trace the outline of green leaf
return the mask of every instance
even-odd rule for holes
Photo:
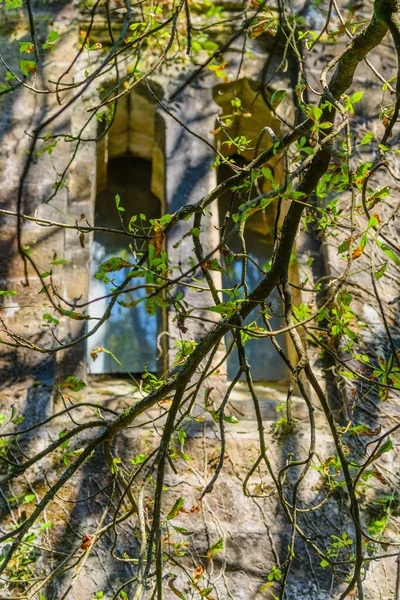
[[[259,590],[261,592],[265,592],[269,591],[269,587],[270,589],[274,584],[274,582],[270,580],[269,580],[261,586]]]
[[[110,471],[113,475],[114,474],[118,472],[118,465],[121,463],[121,459],[117,457],[114,457],[110,466]]]
[[[102,263],[99,267],[99,272],[105,273],[119,271],[124,268],[133,266],[132,264],[126,261],[121,257],[113,257]]]
[[[41,294],[44,294],[51,286],[51,284],[46,284],[46,285],[42,287],[42,289],[37,293]]]
[[[384,274],[387,268],[387,263],[384,263],[378,270],[374,275],[377,280],[379,280]]]
[[[209,596],[209,594],[213,591],[213,587],[209,587],[198,591],[201,597],[205,597]]]
[[[210,41],[206,41],[204,43],[203,41],[202,47],[206,50],[211,51],[215,52],[214,51],[218,50],[219,46],[214,42]]]
[[[340,371],[339,374],[350,379],[358,379],[358,375],[353,373],[349,371]]]
[[[140,454],[131,459],[130,458],[130,462],[135,465],[139,464],[145,461],[146,459],[146,455],[144,454]]]
[[[224,272],[224,270],[220,265],[217,259],[212,259],[207,261],[202,265],[203,269],[208,270],[216,271],[220,272]]]
[[[374,132],[368,132],[363,138],[359,144],[360,145],[365,145],[370,143],[374,137]]]
[[[226,415],[224,413],[223,417],[223,420],[231,424],[237,424],[239,423],[239,419],[236,418],[238,417],[231,415]]]
[[[0,292],[0,296],[5,296],[5,298],[7,298],[13,296],[17,294],[18,293],[12,290],[1,290]]]
[[[17,425],[24,421],[25,419],[25,417],[23,416],[15,416],[17,417],[11,419],[11,422],[16,425]]]
[[[323,568],[327,568],[325,567],[329,566],[329,562],[327,560],[323,559],[322,559],[320,563],[320,566]]]
[[[194,459],[187,454],[186,453],[177,451],[177,455],[181,458],[186,461],[193,461]]]
[[[19,54],[26,53],[31,53],[34,49],[34,45],[32,42],[28,41],[23,41],[25,42],[18,42],[20,47],[19,52],[21,53]]]
[[[35,73],[36,71],[36,62],[34,61],[25,60],[21,60],[19,64],[20,68],[20,69],[25,76],[29,76],[30,73]]]
[[[58,305],[58,309],[60,313],[72,319],[81,321],[84,320],[90,320],[90,316],[86,314],[75,312],[77,311],[69,311],[64,309],[59,306]],[[45,286],[39,293],[42,293],[44,289],[49,286]]]
[[[25,495],[23,500],[23,504],[28,504],[34,500],[35,500],[35,495],[33,494],[27,494],[29,495]]]
[[[281,103],[284,99],[288,93],[284,90],[277,90],[272,94],[271,99],[271,104],[274,109],[276,109]]]
[[[181,496],[175,503],[171,510],[170,511],[167,516],[167,520],[171,520],[175,518],[178,515],[182,508],[184,504],[184,500]]]
[[[186,598],[184,594],[177,588],[176,588],[174,584],[176,577],[177,576],[171,575],[171,578],[168,583],[168,586],[175,595],[176,596],[182,600],[186,600]]]
[[[192,49],[196,51],[198,51],[202,50],[202,46],[197,40],[193,40],[192,43]]]
[[[187,436],[186,432],[182,429],[180,429],[177,434],[179,440],[182,445],[185,443],[185,440]]]
[[[392,250],[382,242],[378,240],[376,240],[377,245],[382,249],[389,258],[398,266],[400,266],[400,260],[394,251]]]
[[[138,22],[131,24],[129,27],[130,30],[134,30],[138,28],[146,25],[146,23],[144,22]]]
[[[17,9],[22,7],[22,0],[5,0],[5,5],[6,11],[13,9]],[[1,2],[4,0],[0,0]]]
[[[282,577],[282,574],[280,568],[276,566],[274,566],[273,565],[271,574],[272,574],[275,581],[280,581]]]
[[[213,556],[217,553],[221,552],[223,549],[224,544],[223,542],[223,538],[220,538],[217,542],[210,547],[207,552],[207,558],[208,560],[212,560]]]
[[[361,91],[359,92],[355,92],[351,97],[351,102],[354,104],[360,101],[362,98],[364,94],[365,93]]]
[[[59,266],[64,264],[67,262],[66,259],[59,259],[57,258],[57,254],[54,254],[53,259],[50,263],[51,264],[57,266]]]
[[[134,227],[133,226],[137,219],[137,215],[135,215],[131,217],[128,225],[128,228],[130,232],[134,231]]]
[[[54,42],[59,39],[60,35],[59,33],[55,31],[51,31],[48,35],[48,41],[50,42]]]
[[[170,222],[172,218],[172,215],[168,214],[164,214],[159,220],[160,225],[164,225]]]
[[[193,531],[189,531],[186,529],[181,527],[175,526],[177,525],[172,525],[173,529],[177,531],[179,533],[184,536],[189,536],[193,534]]]
[[[369,220],[368,224],[368,228],[375,227],[379,225],[379,221],[376,215],[372,215]]]
[[[340,254],[346,252],[349,248],[349,240],[345,239],[338,247],[338,251],[337,249],[338,254]]]
[[[69,376],[62,382],[60,384],[61,387],[71,390],[71,391],[76,392],[80,391],[86,387],[86,383],[81,380],[81,379],[77,377]]]
[[[49,324],[53,324],[57,325],[59,324],[59,320],[51,316],[50,314],[46,313],[42,315],[42,318]]]
[[[120,196],[117,194],[115,197],[115,201],[117,210],[121,212],[124,212],[125,210],[124,208],[120,206]]]
[[[313,122],[318,122],[322,115],[322,109],[317,106],[309,105],[307,106],[308,110],[308,116],[309,116],[315,121]]]
[[[391,439],[389,437],[384,444],[378,449],[376,457],[378,457],[385,453],[390,451],[393,447],[393,443]]]

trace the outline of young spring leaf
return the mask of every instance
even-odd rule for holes
[[[374,137],[374,132],[368,132],[363,138],[359,144],[360,145],[365,145],[370,143]]]
[[[28,76],[31,73],[35,73],[36,71],[36,62],[34,61],[25,60],[21,60],[19,64],[20,64],[20,69],[22,72],[24,76]]]
[[[125,261],[122,257],[113,257],[102,263],[99,267],[99,271],[105,273],[119,271],[124,268],[132,266],[130,262]]]
[[[181,496],[175,503],[171,510],[170,511],[167,516],[167,520],[171,520],[175,518],[181,511],[183,507],[184,503],[184,500]]]
[[[382,249],[389,258],[398,266],[400,266],[400,260],[394,251],[389,248],[388,246],[378,240],[376,240],[377,245]]]
[[[190,531],[182,527],[176,526],[177,525],[172,525],[173,529],[177,531],[179,533],[184,536],[189,536],[193,534],[193,531]]]
[[[10,297],[17,294],[18,293],[12,290],[0,290],[0,296],[4,296],[6,298]]]
[[[76,392],[80,391],[86,387],[86,383],[81,380],[81,379],[77,377],[69,376],[60,384],[60,386],[71,391]]]
[[[327,568],[325,567],[329,566],[329,562],[327,560],[323,559],[322,559],[320,563],[320,566],[323,568]]]
[[[359,102],[362,98],[364,94],[364,92],[362,91],[358,92],[353,93],[351,97],[351,101],[353,104]]]
[[[223,538],[220,538],[217,542],[210,547],[207,552],[207,558],[208,560],[212,560],[215,554],[221,552],[223,549],[224,544],[223,542]]]
[[[271,99],[271,104],[274,109],[276,109],[281,103],[284,99],[288,93],[284,90],[277,90],[272,94]]]
[[[378,457],[385,453],[390,451],[392,449],[393,445],[393,443],[391,439],[389,437],[384,444],[378,449],[376,457]]]
[[[135,458],[129,460],[134,465],[140,464],[146,460],[146,455],[144,454],[140,454],[133,457]]]
[[[377,270],[374,275],[377,280],[379,280],[384,274],[387,268],[387,263],[385,263]]]
[[[121,212],[124,212],[125,210],[121,205],[120,207],[120,202],[121,200],[119,195],[117,194],[115,197],[115,201],[117,210]]]

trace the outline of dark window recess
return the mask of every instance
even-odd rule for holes
[[[146,312],[145,301],[131,308],[122,307],[116,302],[110,317],[88,341],[88,358],[89,372],[94,374],[119,373],[124,374],[125,370],[106,352],[99,353],[95,362],[90,355],[93,347],[103,347],[110,351],[130,373],[143,373],[146,364],[148,371],[157,372],[157,336],[160,330],[160,314],[151,316]],[[127,228],[130,217],[142,213],[149,219],[161,217],[161,208],[159,199],[151,192],[151,162],[129,155],[110,160],[107,172],[107,188],[99,193],[96,200],[95,225],[121,229],[121,216]],[[126,237],[116,236],[101,232],[95,232],[91,256],[91,268],[90,301],[108,294],[124,280],[131,269],[127,268],[107,274],[113,282],[107,283],[95,278],[100,265],[112,257],[119,256],[133,264],[135,259],[129,247],[130,239]],[[111,298],[107,298],[90,304],[90,315],[96,317],[102,316]],[[121,296],[125,303],[145,297],[147,291],[143,288]],[[118,193],[121,199],[120,204],[126,211],[120,213],[116,208],[115,197]],[[132,279],[132,287],[145,283],[144,278],[136,278]]]
[[[272,255],[273,247],[273,241],[272,237],[274,214],[270,207],[265,210],[257,212],[247,220],[244,235],[247,253],[261,268],[266,268]],[[266,338],[249,339],[245,345],[247,356],[251,366],[252,376],[255,381],[276,381],[286,379],[288,375],[287,367],[275,350],[270,339]],[[227,210],[232,214],[237,212],[238,206],[247,200],[248,188],[237,192],[227,192],[220,198],[219,203],[220,227],[223,224]],[[276,290],[272,294],[267,298],[266,303],[271,306],[269,322],[274,330],[284,327],[283,310],[282,302]],[[222,273],[222,285],[224,289],[232,289],[241,282],[242,274],[242,258],[235,258],[232,263],[227,273]],[[246,273],[246,280],[249,292],[263,279],[264,274],[248,259]],[[228,357],[227,365],[228,377],[232,380],[240,367],[236,349]],[[260,309],[256,308],[245,320],[245,326],[256,321],[260,327],[265,328],[263,320],[259,313]],[[233,174],[228,165],[221,165],[218,170],[218,183],[222,182]],[[243,253],[239,239],[235,237],[228,240],[227,245],[234,254]],[[283,350],[286,350],[286,336],[282,333],[277,339]],[[253,186],[251,194],[252,199],[263,191],[259,188],[260,183]],[[246,164],[240,156],[234,156],[236,164],[242,166]],[[236,293],[236,298],[244,297],[242,286]],[[230,333],[226,338],[226,343],[228,348],[233,338]],[[231,220],[226,229],[227,235],[233,226]],[[231,299],[229,293],[224,293],[224,301]]]

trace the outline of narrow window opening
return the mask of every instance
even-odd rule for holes
[[[274,210],[272,206],[258,212],[247,219],[244,234],[247,257],[246,281],[249,292],[262,280],[265,274],[257,268],[257,264],[264,270],[268,269],[268,263],[272,256],[273,246]],[[253,379],[257,381],[277,381],[287,379],[288,373],[287,368],[268,337],[262,339],[249,339],[246,343],[246,352],[251,366]],[[222,283],[223,289],[228,290],[224,294],[224,301],[243,297],[243,287],[235,288],[241,283],[243,264],[241,257],[235,257],[228,271],[222,275]],[[219,200],[220,227],[222,227],[228,211],[232,214],[236,212],[240,204],[247,200],[248,189],[243,191],[229,192],[222,195]],[[284,326],[282,301],[275,289],[266,301],[269,306],[269,322],[274,330]],[[228,378],[233,379],[239,368],[237,352],[233,352],[228,357],[227,366]],[[266,328],[258,307],[247,318],[243,324],[249,325],[255,321],[259,327]],[[218,170],[218,184],[232,176],[232,170],[227,164],[221,164]],[[235,255],[242,254],[242,247],[237,235],[229,239],[227,244],[229,248]],[[251,192],[251,197],[256,197],[261,191],[262,181],[257,181]],[[240,156],[236,155],[230,158],[238,165],[243,167],[247,162]],[[282,334],[276,338],[284,351],[286,350],[286,335]],[[224,233],[229,234],[235,224],[230,220]],[[232,336],[228,335],[226,341],[228,347],[231,343]]]
[[[89,372],[93,374],[106,374],[143,373],[145,368],[151,372],[158,371],[157,356],[157,337],[161,328],[161,314],[148,315],[144,301],[131,308],[127,308],[116,303],[109,318],[89,340],[88,353],[95,347],[106,348],[116,357],[121,365],[108,353],[101,352],[95,361],[88,357]],[[152,162],[128,153],[108,160],[106,186],[97,194],[95,212],[95,226],[122,229],[121,218],[127,230],[130,216],[144,214],[149,219],[161,218],[161,202],[151,190],[152,176]],[[103,232],[95,232],[93,242],[91,268],[90,300],[101,298],[120,285],[130,271],[129,267],[113,272],[107,273],[108,283],[97,276],[101,264],[116,256],[134,264],[132,239]],[[94,317],[101,317],[111,298],[104,298],[92,303],[90,313]],[[144,287],[123,295],[123,299],[126,304],[146,296],[146,291]],[[132,287],[145,284],[144,278],[136,277],[132,281]],[[121,199],[121,206],[126,210],[118,212],[115,199],[117,194]],[[139,242],[138,249],[143,251],[145,242]]]

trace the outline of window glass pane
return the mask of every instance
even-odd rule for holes
[[[129,155],[111,160],[108,165],[107,178],[107,188],[98,194],[96,205],[95,225],[121,229],[120,215],[126,219],[125,227],[132,215],[146,214],[147,219],[161,217],[161,209],[159,200],[151,191],[151,162]],[[103,347],[112,352],[130,373],[142,373],[146,362],[148,370],[157,371],[157,337],[160,326],[160,314],[151,316],[147,313],[144,302],[128,309],[115,303],[111,316],[88,341],[88,353],[96,346]],[[95,232],[92,251],[90,300],[104,296],[124,280],[130,269],[126,268],[108,275],[114,281],[108,284],[95,278],[101,264],[113,256],[119,256],[135,265],[135,259],[129,247],[130,241],[128,237],[115,236],[101,232]],[[88,358],[89,369],[91,373],[116,373],[125,371],[108,354],[99,353],[96,361]],[[90,304],[90,316],[101,317],[109,301],[109,298]],[[124,302],[130,302],[146,296],[145,287],[123,296]],[[121,199],[121,205],[126,211],[120,213],[116,210],[115,199],[117,193]],[[134,278],[131,286],[137,286],[145,283],[144,278]]]
[[[255,381],[275,381],[287,378],[288,373],[286,366],[275,350],[269,338],[258,339],[247,340],[245,348],[252,371],[252,376]],[[273,241],[270,233],[273,229],[273,222],[274,216],[272,211],[266,212],[260,211],[248,219],[245,230],[246,253],[258,265],[262,268],[267,264],[272,255],[273,247]],[[284,327],[283,308],[278,292],[274,290],[267,300],[267,305],[271,306],[271,316],[269,322],[274,330]],[[246,201],[246,190],[241,198],[237,193],[234,197],[231,192],[225,194],[220,198],[219,209],[221,226],[224,220],[227,210],[231,207],[231,213],[236,212],[239,205]],[[240,257],[233,261],[228,273],[222,273],[222,282],[223,288],[232,289],[241,282],[242,274],[242,261]],[[263,279],[264,274],[248,259],[246,273],[246,280],[249,292]],[[227,372],[230,379],[235,376],[239,367],[239,360],[235,349],[228,358]],[[245,325],[256,321],[260,327],[266,328],[257,308],[245,319]],[[243,252],[237,236],[228,240],[227,244],[231,251],[236,254]],[[232,175],[232,171],[226,164],[219,167],[218,180],[221,182]],[[277,339],[282,348],[286,350],[286,337],[283,333]],[[243,162],[240,157],[234,157],[237,164],[243,167]],[[237,290],[237,297],[244,297],[243,288]],[[228,335],[226,339],[227,346],[232,342],[232,336]],[[252,197],[259,194],[260,190],[254,187]],[[229,224],[227,230],[227,234],[233,225]],[[227,293],[223,299],[229,300]]]

